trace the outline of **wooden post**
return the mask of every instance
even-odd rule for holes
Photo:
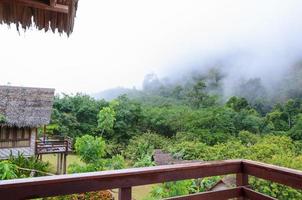
[[[248,175],[243,173],[238,173],[236,176],[236,185],[239,186],[247,186],[248,184]]]
[[[59,172],[60,168],[60,153],[57,153],[57,174],[60,174],[60,170]]]
[[[60,153],[60,174],[64,173],[63,172],[63,164],[64,154],[62,153]]]
[[[44,125],[43,132],[43,141],[45,144],[46,136],[46,125]]]
[[[237,187],[243,186],[247,186],[248,184],[248,175],[244,173],[239,173],[237,174],[236,175],[236,183]],[[244,197],[237,198],[237,200],[245,200],[247,199],[243,196]],[[243,195],[245,194],[240,194]]]
[[[132,191],[131,187],[126,187],[128,188],[120,188],[119,191],[119,196],[118,200],[131,200],[132,198],[132,193],[131,189]]]
[[[66,174],[67,162],[67,154],[64,154],[63,167],[63,174]]]

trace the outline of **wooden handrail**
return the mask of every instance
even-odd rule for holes
[[[48,177],[43,177],[12,180],[4,181],[0,182],[0,196],[5,197],[8,199],[14,199],[33,198],[63,195],[110,189],[115,188],[124,188],[142,185],[189,179],[210,176],[233,174],[239,173],[241,168],[240,169],[241,160],[230,160],[228,161],[220,161],[200,163],[195,163],[161,166],[142,168],[138,168],[119,170],[87,173],[66,175],[60,175]]]
[[[221,192],[225,195],[229,195],[239,197],[238,195],[252,199],[274,199],[256,192],[246,187],[248,183],[248,175],[254,176],[268,180],[275,181],[279,183],[299,189],[302,187],[302,172],[281,167],[274,166],[252,161],[244,160],[229,160],[225,161],[203,162],[151,167],[127,169],[121,170],[107,171],[77,174],[63,175],[23,179],[0,181],[0,196],[6,199],[18,199],[31,198],[46,197],[79,193],[117,188],[120,188],[119,200],[131,200],[131,188],[136,186],[173,181],[206,177],[230,174],[237,174],[237,188],[232,189]],[[204,193],[186,197],[172,198],[173,199],[200,199],[196,197],[214,197],[208,199],[215,199],[220,192],[212,192],[210,193]],[[285,176],[285,178],[276,178],[279,176]]]
[[[283,167],[263,163],[254,161],[246,160],[242,160],[244,168],[243,169],[243,173],[260,178],[278,183],[289,186],[296,189],[302,189],[302,171],[300,171]]]

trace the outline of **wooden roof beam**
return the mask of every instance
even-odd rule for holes
[[[32,0],[15,0],[16,3],[22,5],[34,8],[38,8],[39,9],[51,11],[68,14],[69,10],[68,6],[67,5],[57,4],[57,1],[55,0],[50,0],[50,5],[39,2]],[[0,0],[0,3],[11,3],[11,0]]]

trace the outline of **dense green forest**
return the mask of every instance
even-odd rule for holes
[[[200,160],[204,161],[242,158],[260,161],[302,170],[302,94],[301,83],[302,71],[300,67],[294,67],[292,73],[287,74],[281,83],[273,87],[274,92],[267,90],[260,78],[252,78],[240,83],[232,96],[224,95],[224,75],[219,69],[214,68],[202,73],[195,73],[179,81],[169,82],[159,79],[153,74],[146,76],[142,91],[134,90],[111,101],[99,100],[83,94],[56,96],[53,109],[51,124],[46,128],[49,134],[68,136],[74,138],[76,151],[86,165],[73,164],[67,169],[70,173],[146,166],[155,165],[152,159],[153,149],[162,149],[172,154],[175,158],[187,160]],[[150,195],[150,199],[158,199],[171,196],[192,193],[206,190],[220,178],[214,177],[197,182],[192,180],[163,184],[155,187]],[[251,185],[258,191],[263,192],[279,199],[302,199],[302,193],[286,187],[256,179],[251,179]]]
[[[273,87],[274,92],[268,90],[262,83],[261,78],[254,78],[243,81],[234,89],[233,96],[223,96],[224,84],[224,74],[217,68],[213,68],[204,73],[194,73],[179,81],[174,81],[161,80],[154,74],[147,75],[144,81],[142,91],[133,90],[111,101],[99,100],[83,94],[56,96],[51,124],[47,129],[52,134],[66,135],[74,138],[79,138],[76,142],[85,141],[83,147],[97,138],[101,138],[100,146],[105,147],[93,160],[82,158],[88,165],[84,167],[78,166],[69,167],[71,172],[102,170],[111,168],[118,169],[127,166],[154,166],[152,159],[153,150],[159,148],[171,153],[177,158],[188,160],[219,160],[239,158],[244,158],[266,162],[302,170],[302,94],[300,86],[301,68],[295,66],[290,73],[285,75],[283,81]],[[194,181],[180,182],[172,184],[165,184],[154,189],[150,198],[159,198],[205,190],[209,183],[215,183],[216,177],[209,179],[205,179],[198,187]],[[302,198],[301,192],[252,178],[251,183],[255,189],[271,195],[280,199],[297,199]],[[88,150],[84,148],[86,153],[80,154],[86,157]]]

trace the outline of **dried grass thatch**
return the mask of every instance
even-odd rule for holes
[[[68,36],[72,33],[74,25],[74,19],[75,19],[78,2],[78,0],[57,0],[57,4],[68,6],[68,13],[64,13],[46,9],[34,7],[30,5],[20,3],[20,0],[0,0],[0,24],[9,24],[7,25],[15,24],[19,32],[20,27],[25,30],[32,26],[34,26],[40,30],[44,29],[45,31],[52,30],[54,33],[56,29],[60,33],[65,32]],[[46,5],[50,5],[50,0],[30,0],[31,2],[35,2],[40,3]]]
[[[155,149],[152,157],[153,159],[153,160],[157,166],[162,165],[180,164],[191,163],[197,162],[201,162],[203,161],[197,160],[186,160],[178,159],[174,158],[172,154],[164,152],[163,150],[159,149]]]
[[[38,127],[49,123],[51,114],[54,97],[54,89],[36,88],[19,87],[5,86],[0,86],[0,114],[5,117],[5,121],[2,125],[8,126],[25,127]]]

